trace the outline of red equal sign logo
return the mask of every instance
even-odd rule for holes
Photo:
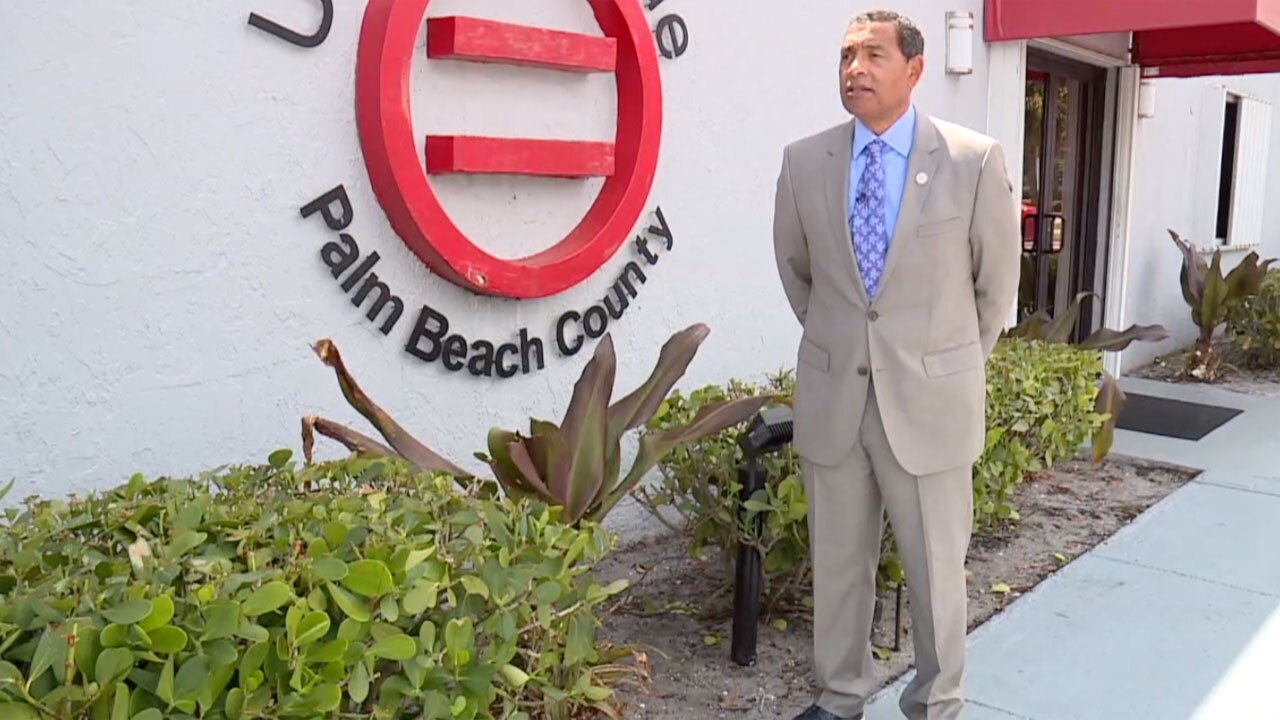
[[[545,297],[575,286],[600,268],[630,235],[645,206],[656,169],[662,124],[662,97],[656,48],[639,0],[589,0],[603,37],[458,16],[425,18],[430,0],[370,0],[363,21],[357,63],[357,124],[372,187],[398,236],[438,275],[478,293],[515,298]],[[418,30],[425,19],[429,60],[458,60],[549,68],[569,72],[614,73],[617,90],[617,124],[614,142],[427,134],[424,160],[417,156],[409,94],[410,76]],[[560,177],[605,177],[598,196],[578,225],[553,246],[522,258],[503,259],[486,252],[466,237],[449,217],[432,188],[427,175],[442,173],[497,173]]]

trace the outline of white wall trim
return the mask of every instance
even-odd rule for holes
[[[1077,46],[1064,41],[1052,39],[1033,39],[1027,42],[1029,47],[1048,52],[1070,59],[1085,63],[1102,67],[1110,67],[1121,68],[1126,67],[1130,64],[1127,59],[1112,56]]]
[[[1107,260],[1107,281],[1104,299],[1105,311],[1105,326],[1119,330],[1125,328],[1128,273],[1130,262],[1132,214],[1134,195],[1132,181],[1136,171],[1137,100],[1139,91],[1140,73],[1137,66],[1126,66],[1120,70],[1116,107],[1114,182],[1112,187],[1111,238]],[[1121,374],[1122,352],[1104,353],[1104,369],[1118,378]]]
[[[989,76],[988,85],[987,134],[1000,143],[1005,153],[1006,165],[1014,191],[1014,206],[1012,210],[1020,218],[1022,189],[1025,121],[1026,41],[992,42],[988,47]],[[1017,323],[1017,301],[1009,310],[1009,327]],[[1021,237],[1021,224],[1019,224],[1019,240]]]

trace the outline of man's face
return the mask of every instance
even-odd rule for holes
[[[912,92],[923,72],[923,58],[917,57],[907,60],[900,47],[896,28],[890,23],[879,22],[875,23],[856,23],[849,26],[843,41],[840,65],[840,79],[843,103],[847,111],[857,117],[877,132],[882,132],[910,105]]]

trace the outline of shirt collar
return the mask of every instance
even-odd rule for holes
[[[888,147],[905,157],[909,157],[913,144],[915,132],[916,111],[913,104],[886,132],[878,136]],[[855,118],[855,128],[852,152],[856,158],[871,141],[877,138],[875,134],[860,121]]]

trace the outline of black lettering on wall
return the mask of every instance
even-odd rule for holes
[[[364,302],[371,292],[377,291],[374,301],[370,304],[366,317],[371,321],[375,321],[379,313],[389,304],[392,309],[381,327],[381,331],[384,336],[388,334],[398,321],[404,309],[403,301],[392,293],[387,285],[380,281],[376,273],[370,273],[358,291],[352,298],[352,304],[358,307]],[[371,257],[377,257],[375,252]]]
[[[658,48],[663,57],[669,59],[681,56],[688,49],[689,39],[687,26],[681,16],[674,14],[662,17],[658,22],[655,32]]]
[[[318,30],[308,36],[285,27],[256,13],[250,13],[248,23],[252,26],[299,47],[312,48],[320,45],[326,40],[330,32],[334,16],[333,0],[320,0],[322,11],[322,17]]]
[[[440,357],[442,350],[442,340],[448,334],[449,324],[447,317],[424,304],[421,310],[416,323],[405,348],[408,353],[424,361],[433,362]],[[423,340],[427,343],[426,350],[421,347]]]
[[[319,210],[327,226],[334,231],[340,231],[346,229],[353,220],[353,210],[348,196],[343,185],[339,185],[306,204],[300,210],[302,217],[307,218]],[[331,205],[336,202],[341,206],[341,217],[334,217]]]
[[[665,218],[660,206],[655,209],[656,218],[657,216],[658,226],[650,225],[647,231],[651,234],[666,240],[666,249],[670,251],[673,247],[673,234]]]
[[[484,339],[473,342],[471,347],[475,352],[468,362],[468,369],[471,374],[477,376],[492,376],[494,361],[494,347],[492,343]]]
[[[461,336],[455,334],[448,337],[444,340],[444,348],[442,362],[445,368],[455,372],[463,369],[467,351],[467,344],[465,339]]]
[[[509,378],[515,376],[521,369],[521,365],[514,363],[508,365],[506,359],[507,354],[519,354],[519,349],[514,343],[505,343],[498,348],[496,361],[497,373],[500,378]]]
[[[331,241],[322,247],[321,256],[324,262],[330,267],[333,278],[338,279],[359,257],[359,248],[355,241],[349,234],[342,233],[338,236],[343,245]]]
[[[529,374],[534,364],[539,371],[545,368],[543,344],[540,338],[530,338],[527,328],[522,328],[519,333],[520,341],[520,352],[522,360],[522,369],[525,374]],[[536,363],[531,362],[531,357],[536,355]]]
[[[588,309],[583,316],[583,326],[588,337],[592,339],[597,339],[603,335],[607,328],[608,324],[608,318],[603,307],[596,305]]]
[[[573,338],[573,345],[566,342],[565,328],[568,323],[580,321],[581,317],[576,311],[569,310],[562,314],[557,321],[556,326],[556,338],[557,348],[562,355],[567,356],[571,356],[579,352],[582,347],[584,341],[581,333],[576,334]]]
[[[341,285],[342,289],[349,293],[361,279],[365,275],[375,266],[380,259],[379,254],[375,251],[370,254]]]
[[[649,244],[648,239],[637,235],[635,242],[636,248],[641,254],[648,264],[652,266],[658,261],[658,257],[649,250]]]

